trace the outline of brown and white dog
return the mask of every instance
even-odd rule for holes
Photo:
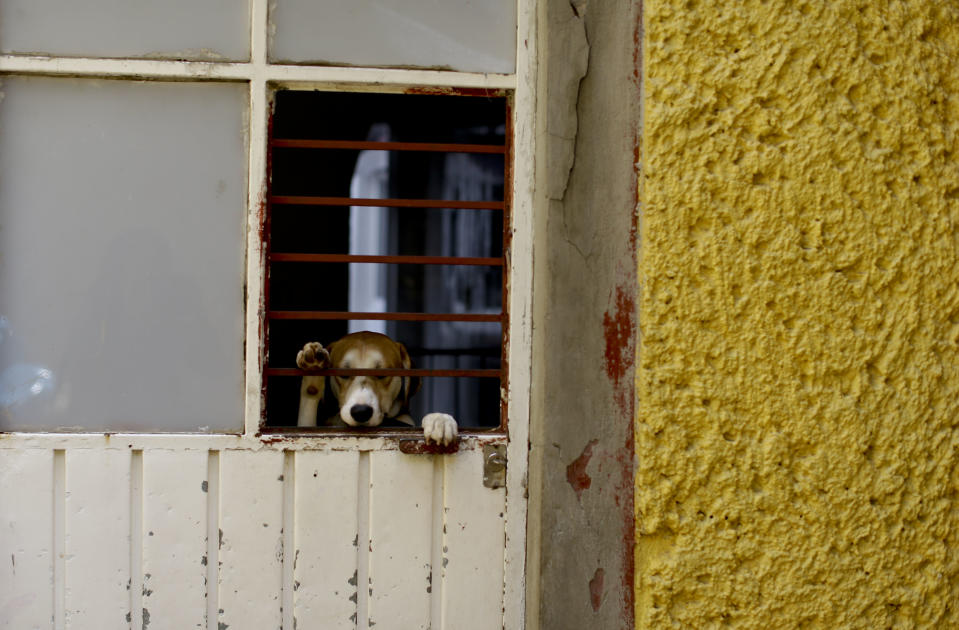
[[[326,420],[325,425],[347,425],[353,427],[377,427],[386,419],[394,419],[402,423],[415,426],[409,412],[409,399],[420,387],[420,377],[398,376],[337,376],[330,376],[330,386],[338,406],[338,413]],[[371,332],[358,332],[346,336],[324,348],[320,343],[309,342],[297,354],[297,366],[304,370],[331,368],[344,369],[410,369],[412,364],[405,346],[385,335]],[[298,427],[317,427],[317,413],[326,390],[326,377],[305,375],[301,381]],[[456,439],[458,428],[456,420],[450,415],[442,413],[430,413],[423,418],[421,423],[426,441],[447,445]]]

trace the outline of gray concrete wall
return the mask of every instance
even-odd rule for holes
[[[640,117],[640,2],[562,1],[549,2],[540,23],[543,30],[540,73],[541,159],[547,166],[539,181],[542,197],[536,224],[533,400],[531,436],[531,466],[529,627],[549,629],[576,628],[632,628],[633,618],[634,361],[637,339],[637,196]]]

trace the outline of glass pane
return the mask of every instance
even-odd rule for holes
[[[475,72],[512,73],[515,67],[516,21],[515,0],[332,0],[320,3],[312,0],[277,0],[271,11],[271,23],[274,30],[270,54],[273,62],[345,64],[361,66],[439,68]]]
[[[244,270],[246,187],[246,88],[239,84],[150,83],[42,78],[6,78],[0,89],[0,274],[0,430],[193,431],[242,430],[243,421]]]
[[[245,60],[249,58],[249,3],[242,0],[167,0],[163,2],[131,2],[127,0],[0,0],[0,51],[7,53],[29,53],[70,56],[109,57],[143,57],[197,60]]]

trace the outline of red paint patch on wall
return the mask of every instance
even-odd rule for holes
[[[635,361],[635,291],[617,286],[612,312],[606,311],[603,320],[605,343],[605,353],[604,364],[607,375],[613,385],[618,407],[624,412],[633,413],[633,389],[631,380],[625,383],[624,379],[631,374]]]
[[[586,446],[580,456],[567,466],[567,480],[575,492],[578,500],[580,498],[583,491],[591,486],[591,477],[586,473],[586,469],[592,456],[593,449],[598,442],[598,439],[592,439]]]
[[[603,568],[598,568],[589,583],[590,599],[593,610],[598,611],[601,605],[602,600],[605,572]]]

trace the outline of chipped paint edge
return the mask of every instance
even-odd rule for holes
[[[387,435],[372,437],[339,435],[318,437],[301,435],[281,436],[180,434],[118,433],[77,433],[73,434],[55,433],[1,433],[0,438],[0,451],[11,449],[115,449],[136,450],[161,449],[206,450],[214,451],[231,450],[268,451],[302,450],[325,451],[383,451],[400,450],[401,437]],[[458,451],[480,450],[486,444],[506,444],[506,436],[500,435],[462,436],[458,444]]]
[[[529,438],[532,395],[533,301],[535,215],[537,208],[537,176],[543,172],[537,163],[538,120],[537,102],[538,86],[539,19],[544,7],[533,0],[518,0],[516,83],[514,95],[512,197],[513,201],[510,269],[509,380],[509,441],[507,447],[506,518],[506,538],[503,605],[503,628],[526,628],[528,583],[527,546]]]
[[[0,73],[55,76],[92,76],[113,78],[227,81],[251,81],[264,71],[270,82],[295,84],[338,85],[422,86],[496,89],[513,90],[516,86],[516,76],[511,74],[492,74],[429,70],[266,64],[265,59],[261,62],[217,62],[138,59],[117,59],[73,58],[21,55],[0,55]]]

